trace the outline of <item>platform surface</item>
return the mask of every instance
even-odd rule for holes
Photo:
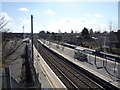
[[[34,62],[34,66],[36,70],[37,73],[40,73],[38,74],[39,76],[38,75],[39,82],[41,82],[41,88],[48,89],[53,89],[60,88],[65,90],[66,88],[66,87],[57,76],[48,65],[44,60],[41,55],[40,55],[35,47],[34,48],[34,56],[35,54],[34,58],[35,56],[34,60],[35,58]]]
[[[35,61],[34,62],[37,73],[40,73],[38,74],[39,76],[39,80],[41,84],[41,88],[46,89],[50,88],[54,88],[50,81],[49,80],[45,72],[44,71],[43,67],[42,67],[40,62],[38,60],[38,56],[37,58],[38,52],[37,53],[34,47],[34,59]]]

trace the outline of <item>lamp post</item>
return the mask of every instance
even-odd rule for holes
[[[23,40],[24,38],[24,25],[23,27]]]
[[[31,15],[31,37],[32,49],[32,60],[34,60],[34,56],[33,47],[33,15]]]

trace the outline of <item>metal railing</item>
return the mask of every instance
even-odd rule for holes
[[[3,67],[2,78],[2,87],[3,89],[7,89],[10,88],[8,89],[15,88],[21,88],[21,86],[19,82],[17,80],[16,82],[16,78],[15,80],[13,76],[11,76],[11,74],[10,67],[5,67],[4,69]]]

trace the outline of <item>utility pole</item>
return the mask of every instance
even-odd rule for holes
[[[33,15],[31,15],[31,37],[32,49],[32,60],[34,60],[34,56],[33,47]]]
[[[24,25],[23,27],[23,40],[24,38]]]

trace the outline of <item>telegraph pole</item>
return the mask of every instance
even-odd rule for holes
[[[23,27],[23,40],[24,38],[24,25]]]
[[[34,56],[33,47],[33,15],[31,15],[31,37],[32,49],[32,60],[34,60]]]

